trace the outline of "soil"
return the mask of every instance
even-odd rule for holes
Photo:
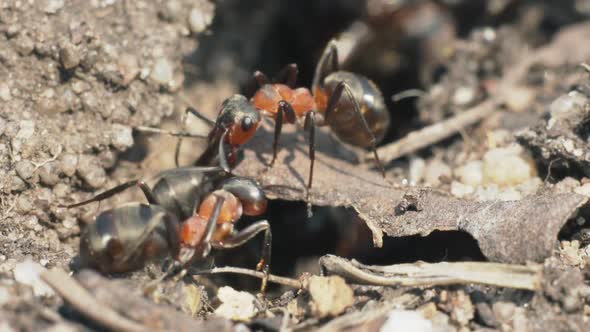
[[[588,223],[589,172],[590,57],[589,8],[584,1],[431,1],[403,2],[398,8],[383,0],[275,1],[193,1],[63,0],[7,1],[0,3],[0,277],[0,331],[98,331],[114,329],[94,319],[37,278],[42,271],[56,269],[72,272],[76,283],[86,288],[94,299],[148,330],[381,330],[404,331],[426,324],[424,331],[586,331],[590,326],[590,227]],[[172,276],[147,293],[142,291],[167,268],[168,261],[153,263],[136,272],[106,277],[78,267],[79,233],[102,210],[144,198],[138,190],[130,190],[101,202],[73,209],[63,207],[138,177],[151,183],[157,172],[174,167],[174,138],[141,133],[139,125],[182,131],[181,119],[187,105],[214,120],[224,99],[238,92],[250,97],[256,87],[250,73],[259,68],[271,77],[289,62],[299,64],[298,84],[309,86],[317,60],[328,40],[340,35],[343,69],[370,76],[383,92],[393,120],[381,148],[414,131],[452,118],[488,101],[495,101],[493,114],[443,140],[392,161],[385,156],[387,179],[383,181],[366,151],[342,144],[326,127],[319,130],[312,217],[306,216],[305,191],[309,158],[302,126],[286,126],[277,163],[270,169],[272,126],[270,119],[244,149],[244,156],[235,173],[259,180],[271,200],[265,218],[271,222],[273,234],[271,273],[301,281],[301,290],[272,284],[265,298],[256,297],[260,281],[238,274]],[[464,283],[447,286],[398,286],[362,285],[334,276],[320,278],[320,257],[329,254],[380,266],[402,263],[484,261],[542,266],[542,283],[533,291]],[[240,248],[217,253],[191,270],[207,269],[213,266],[255,267],[261,242],[253,241]],[[182,166],[193,163],[205,146],[205,140],[184,138],[180,156]],[[204,122],[190,118],[187,127],[192,134],[206,135],[209,129]],[[389,96],[408,89],[421,89],[419,97],[393,102]],[[251,308],[253,312],[236,312],[227,308]],[[228,285],[247,294],[220,288]],[[261,218],[245,218],[241,226]]]

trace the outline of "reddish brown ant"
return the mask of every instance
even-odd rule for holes
[[[304,129],[309,131],[309,145],[310,167],[307,188],[308,202],[313,179],[313,171],[315,159],[315,127],[327,125],[344,142],[361,147],[369,148],[373,151],[377,165],[385,178],[385,172],[376,150],[376,144],[382,140],[389,126],[390,116],[380,91],[374,83],[363,76],[354,73],[338,70],[337,52],[335,41],[331,40],[328,44],[316,67],[311,90],[303,87],[294,88],[298,71],[296,64],[287,65],[279,76],[284,79],[285,84],[273,83],[260,71],[255,72],[254,76],[260,87],[250,102],[243,95],[235,95],[225,101],[209,135],[208,147],[198,160],[196,165],[209,165],[216,164],[215,157],[219,158],[219,162],[226,171],[235,161],[235,154],[238,148],[250,140],[256,132],[263,114],[270,116],[275,120],[272,166],[277,158],[278,144],[283,122],[294,123],[299,119],[304,118]],[[228,156],[216,149],[226,143],[230,148]]]
[[[80,244],[80,258],[82,265],[93,267],[105,273],[116,273],[132,271],[141,268],[147,261],[169,255],[182,267],[208,256],[211,249],[230,249],[241,245],[264,231],[264,241],[261,258],[256,268],[263,271],[264,275],[261,287],[261,293],[265,291],[268,278],[271,246],[271,231],[268,221],[261,220],[240,231],[234,230],[234,224],[243,215],[258,216],[266,211],[267,200],[261,187],[254,181],[248,178],[232,176],[217,167],[184,167],[164,171],[158,175],[156,184],[151,188],[142,180],[130,181],[106,191],[86,201],[66,206],[71,208],[103,200],[134,186],[138,186],[143,192],[149,204],[131,203],[102,212],[93,223],[87,226],[81,235]]]

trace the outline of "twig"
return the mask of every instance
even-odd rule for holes
[[[192,273],[197,275],[206,274],[211,274],[230,273],[246,275],[262,279],[265,275],[261,272],[248,269],[235,267],[218,267],[207,270],[203,270]],[[299,289],[303,286],[300,281],[291,278],[283,277],[278,276],[270,274],[268,281],[287,286]]]
[[[463,262],[451,263],[447,262],[435,263],[426,263],[420,262],[412,264],[401,264],[386,266],[372,266],[364,265],[354,260],[350,261],[333,255],[325,255],[320,260],[320,264],[326,273],[338,275],[353,283],[386,286],[400,285],[405,286],[429,286],[473,283],[501,287],[530,290],[540,290],[542,278],[542,266],[538,265],[525,266],[482,262]]]
[[[451,136],[466,127],[474,124],[480,121],[494,112],[498,103],[494,100],[487,100],[468,110],[458,114],[451,118],[441,122],[410,133],[405,137],[390,144],[384,146],[377,149],[378,154],[384,163],[388,163],[398,158],[414,152],[431,145]],[[372,153],[365,155],[365,159],[370,160],[374,158]]]
[[[41,274],[41,278],[77,310],[85,316],[109,330],[131,332],[150,331],[152,330],[120,315],[112,309],[99,302],[84,288],[64,271],[60,269],[52,269]]]

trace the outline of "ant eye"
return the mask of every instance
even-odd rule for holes
[[[252,127],[254,123],[250,117],[246,117],[242,120],[241,125],[241,127],[243,131],[249,131]]]

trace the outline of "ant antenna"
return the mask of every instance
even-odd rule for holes
[[[392,101],[397,103],[398,102],[404,99],[411,98],[418,98],[422,97],[426,95],[426,92],[422,90],[418,89],[409,89],[397,93],[395,94],[391,97]]]

